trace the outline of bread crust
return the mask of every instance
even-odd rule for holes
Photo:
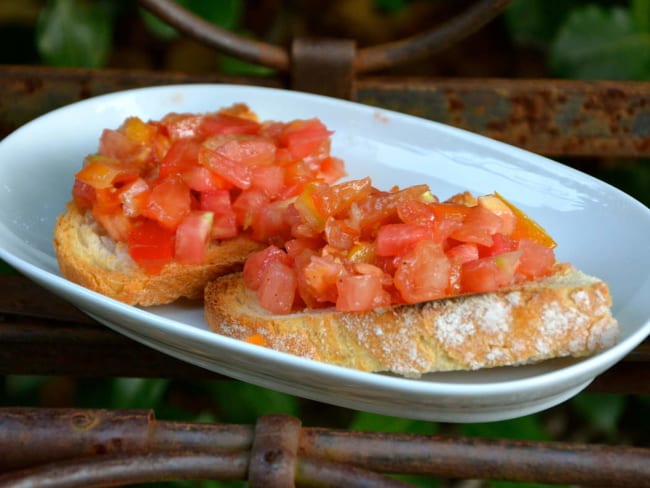
[[[180,298],[201,299],[207,283],[221,275],[239,270],[250,253],[261,248],[260,244],[243,236],[209,245],[205,264],[190,265],[173,262],[165,266],[159,274],[148,274],[138,267],[128,254],[125,244],[117,243],[105,234],[89,213],[80,211],[74,203],[69,202],[65,212],[59,216],[55,225],[53,243],[60,270],[64,277],[83,286],[130,305],[150,306],[170,303]]]
[[[205,293],[205,312],[207,323],[214,332],[244,340],[256,335],[264,345],[273,349],[316,360],[369,372],[389,372],[411,377],[434,371],[468,370],[509,365],[522,365],[562,356],[585,356],[614,344],[619,334],[619,325],[610,313],[611,299],[607,285],[599,279],[587,275],[568,265],[560,265],[553,276],[534,282],[491,293],[462,296],[414,305],[397,306],[358,313],[343,313],[328,309],[284,315],[274,315],[260,307],[253,292],[247,289],[240,274],[227,275],[208,284]]]

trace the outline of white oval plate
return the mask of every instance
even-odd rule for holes
[[[639,344],[650,333],[650,240],[650,211],[640,203],[601,181],[540,156],[464,131],[414,117],[348,102],[295,92],[255,87],[220,85],[190,85],[138,89],[93,98],[51,112],[23,126],[0,142],[0,256],[21,272],[119,332],[170,355],[220,373],[261,386],[336,405],[390,415],[446,422],[474,422],[505,419],[529,414],[551,407],[573,396]],[[463,372],[428,374],[417,380],[360,372],[291,356],[211,333],[207,329],[200,305],[183,303],[147,309],[126,306],[61,278],[51,243],[54,221],[69,199],[73,178],[84,156],[95,151],[103,128],[117,128],[125,118],[134,114],[144,119],[157,119],[169,112],[206,112],[237,102],[246,102],[264,119],[286,120],[318,116],[334,131],[333,153],[345,159],[350,177],[370,176],[380,189],[427,182],[438,196],[445,197],[466,189],[479,194],[499,191],[547,228],[559,244],[558,257],[608,281],[614,300],[613,312],[622,325],[622,338],[616,346],[586,359],[561,359],[530,366]]]

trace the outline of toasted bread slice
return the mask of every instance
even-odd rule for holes
[[[241,274],[228,275],[211,282],[205,291],[205,312],[207,323],[217,333],[261,344],[273,349],[324,362],[370,372],[390,372],[411,377],[434,371],[467,370],[508,365],[522,365],[560,356],[584,356],[614,344],[619,333],[619,325],[610,313],[611,299],[607,285],[601,280],[583,273],[570,265],[558,265],[556,273],[544,279],[491,293],[461,296],[413,305],[404,305],[357,313],[341,313],[331,309],[313,310],[287,315],[274,315],[260,307],[254,293],[245,286]]]
[[[205,285],[211,280],[223,274],[239,270],[250,253],[260,248],[260,244],[244,237],[240,237],[208,245],[206,263],[198,265],[171,263],[165,266],[159,274],[148,274],[138,267],[128,254],[125,244],[117,243],[103,232],[90,213],[80,211],[75,204],[69,203],[65,212],[57,220],[54,232],[54,247],[62,275],[68,279],[93,290],[131,305],[149,306],[170,303],[181,297],[196,299],[202,298]]]

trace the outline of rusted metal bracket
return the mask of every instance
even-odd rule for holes
[[[355,57],[354,68],[356,73],[364,73],[394,66],[409,61],[417,60],[446,48],[478,30],[498,15],[509,4],[509,0],[478,0],[446,23],[411,37],[385,44],[360,49]],[[206,21],[170,0],[139,0],[144,7],[188,36],[213,48],[248,61],[286,72],[290,71],[293,58],[285,48],[239,36]]]
[[[650,487],[650,448],[485,439],[461,437],[354,432],[301,426],[299,419],[284,415],[260,416],[255,426],[158,421],[151,410],[112,410],[4,408],[0,411],[0,485],[5,486],[103,486],[110,481],[112,486],[175,479],[248,480],[251,487],[319,486],[344,486],[405,487],[405,483],[383,476],[387,474],[404,474],[453,479],[494,479],[616,487],[621,486]]]
[[[356,50],[355,42],[348,40],[323,39],[297,39],[292,43],[291,88],[295,90],[330,96],[338,98],[349,99],[355,98],[355,78],[354,65]]]

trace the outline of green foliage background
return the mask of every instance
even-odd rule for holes
[[[127,378],[82,380],[63,378],[10,376],[3,378],[0,387],[0,404],[5,405],[72,405],[82,407],[131,408],[154,408],[158,418],[214,422],[251,423],[264,413],[281,412],[300,417],[306,425],[325,426],[358,430],[432,434],[437,433],[537,440],[583,440],[614,443],[648,444],[650,438],[650,427],[645,419],[650,409],[650,398],[583,393],[561,406],[542,413],[508,421],[479,424],[449,425],[383,416],[331,407],[239,382],[221,381],[202,381],[186,382]],[[500,19],[511,49],[537,58],[545,76],[580,79],[650,80],[650,0],[608,1],[561,0],[514,0]],[[53,66],[102,68],[108,65],[118,37],[120,18],[136,15],[151,37],[164,44],[178,41],[181,37],[173,28],[126,0],[49,0],[42,2],[27,2],[39,10],[33,33],[33,50],[22,46],[23,60],[14,53],[5,54],[2,62],[37,62]],[[646,161],[609,161],[592,169],[595,175],[617,186],[648,205],[650,201],[650,168]],[[246,35],[254,35],[243,27],[242,20],[247,6],[245,0],[177,0],[183,5],[215,24]],[[264,76],[271,70],[220,55],[216,67],[224,72]],[[399,15],[414,4],[415,0],[377,0],[366,3],[386,15]],[[441,480],[406,478],[419,486],[452,486]],[[541,485],[487,481],[489,487],[529,487]],[[226,486],[218,481],[199,484],[205,487]],[[0,273],[13,272],[0,262]]]

